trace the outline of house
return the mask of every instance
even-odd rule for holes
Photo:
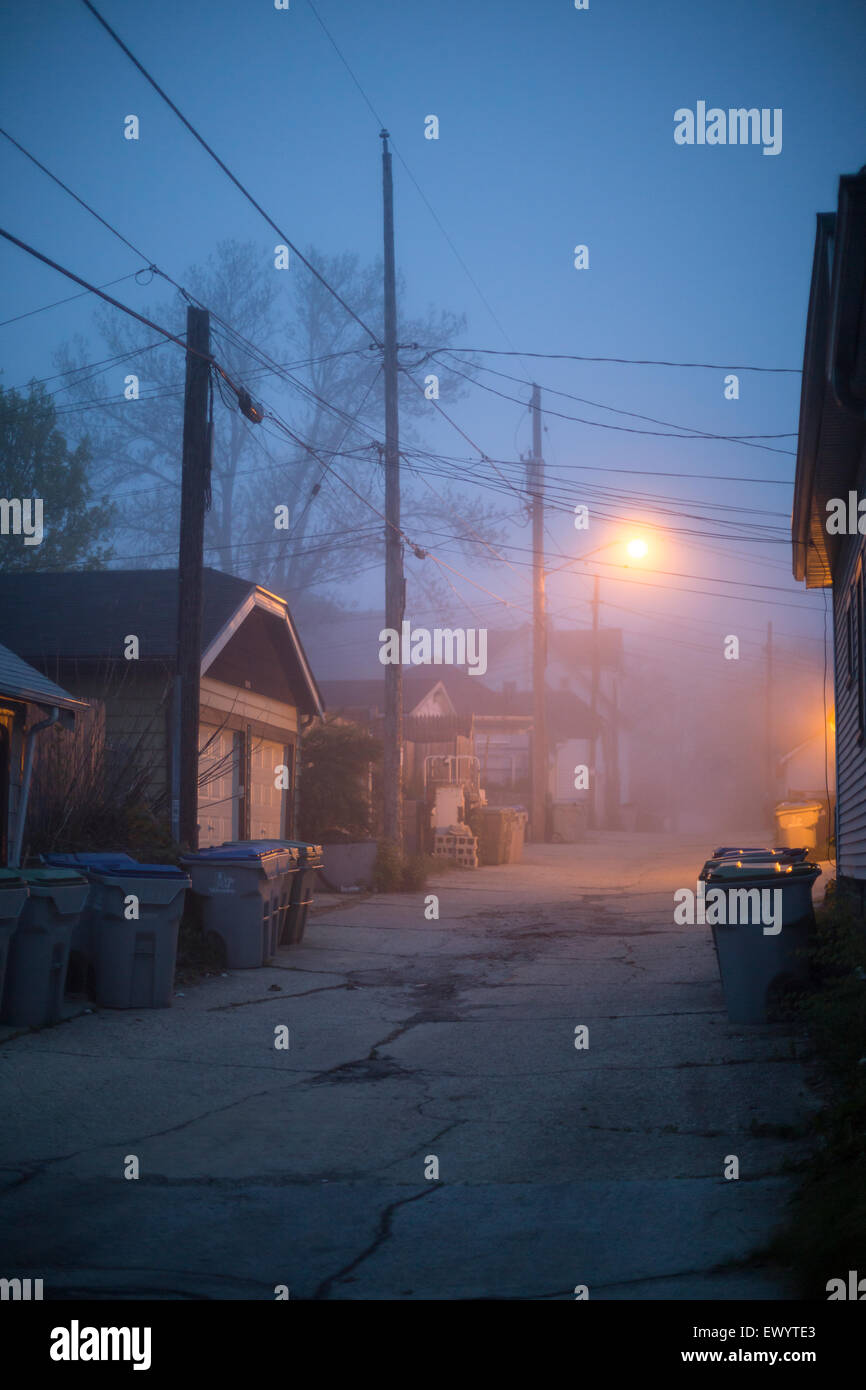
[[[102,702],[105,712],[105,758],[113,777],[125,778],[145,767],[147,803],[177,828],[172,811],[177,805],[174,702],[178,575],[176,570],[113,570],[71,573],[20,573],[0,576],[0,638],[44,675],[63,684],[76,699]],[[205,567],[203,574],[200,715],[199,840],[202,847],[235,838],[270,838],[290,835],[295,824],[297,745],[303,722],[323,713],[322,700],[285,601],[252,582]]]
[[[834,651],[836,777],[836,847],[838,876],[856,889],[862,900],[866,883],[866,615],[864,611],[864,542],[866,499],[866,167],[857,174],[841,177],[837,211],[818,215],[806,331],[792,523],[793,573],[808,588],[832,588]]]
[[[404,734],[403,776],[407,794],[411,800],[422,796],[424,759],[431,755],[474,756],[479,761],[481,785],[490,804],[529,804],[534,701],[530,692],[519,692],[508,683],[500,692],[458,668],[450,668],[440,676],[427,669],[409,668],[403,676]],[[593,741],[602,728],[599,716],[593,717],[586,703],[569,690],[547,690],[547,709],[549,792],[552,803],[589,801],[589,789],[575,789],[575,767],[581,763],[591,766]],[[380,730],[384,713],[384,679],[322,682],[330,714]]]
[[[0,864],[16,866],[20,864],[35,743],[39,733],[55,724],[71,729],[77,714],[87,707],[4,645],[0,645]]]

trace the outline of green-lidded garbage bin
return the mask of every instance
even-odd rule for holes
[[[204,930],[218,936],[224,943],[227,967],[231,969],[257,968],[263,965],[275,952],[283,904],[283,882],[288,862],[286,851],[276,848],[252,847],[251,841],[205,849],[182,857],[181,862],[190,875],[192,890],[201,900]]]
[[[804,980],[808,969],[804,953],[813,921],[812,888],[821,871],[814,863],[779,860],[709,860],[698,877],[705,885],[705,917],[712,930],[729,1020],[736,1023],[755,1024],[767,1022],[771,1007],[771,994],[788,984]]]
[[[98,1006],[118,1009],[170,1007],[172,997],[177,954],[178,932],[190,876],[174,866],[132,863],[111,865],[104,862],[87,871],[92,885],[87,909],[91,917],[91,946],[94,968],[94,998]]]
[[[20,914],[28,895],[28,887],[18,870],[0,869],[0,1002],[3,998],[4,984],[9,947],[12,935],[17,928]]]
[[[278,848],[286,851],[289,856],[286,872],[287,889],[277,942],[282,945],[298,944],[303,940],[309,910],[314,898],[314,888],[317,871],[324,866],[323,850],[320,844],[298,840],[276,839],[264,839],[251,842],[238,841],[226,842],[226,846],[251,844],[266,848]]]
[[[89,883],[73,866],[20,870],[29,892],[10,942],[1,1021],[16,1026],[42,1027],[60,1021],[72,932],[89,894]]]

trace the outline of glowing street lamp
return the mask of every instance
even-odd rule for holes
[[[628,542],[627,548],[627,552],[632,558],[639,559],[646,556],[649,548],[646,542],[638,537]]]

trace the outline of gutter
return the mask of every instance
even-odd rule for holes
[[[36,734],[58,723],[60,716],[60,707],[53,707],[49,716],[25,731],[25,754],[23,776],[14,840],[10,851],[9,866],[13,868],[20,867],[20,859],[31,783]]]

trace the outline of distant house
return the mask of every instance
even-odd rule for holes
[[[459,669],[436,670],[412,668],[404,673],[404,781],[411,798],[421,795],[424,759],[435,754],[470,755],[479,759],[481,784],[491,804],[528,804],[533,724],[532,695],[506,684],[504,690],[492,690],[487,684]],[[588,800],[589,792],[576,790],[574,772],[576,764],[591,765],[593,740],[601,728],[601,719],[593,717],[586,702],[569,690],[547,690],[547,713],[549,790],[551,801],[571,802]],[[322,682],[330,714],[380,730],[384,713],[384,679]],[[605,804],[603,788],[599,806]]]
[[[41,731],[56,723],[71,729],[77,714],[87,707],[4,645],[0,645],[0,865],[19,865],[25,825],[30,774],[34,755],[34,743]]]
[[[837,212],[818,215],[805,343],[792,526],[794,576],[809,588],[832,588],[836,747],[836,835],[838,872],[863,894],[866,889],[866,613],[864,609],[864,534],[866,523],[866,499],[866,167],[858,174],[841,178]],[[843,504],[848,524],[837,532],[837,517]]]
[[[115,775],[146,765],[148,802],[174,824],[176,761],[173,704],[177,617],[177,574],[176,570],[74,572],[0,575],[0,638],[46,676],[61,682],[75,697],[104,704],[106,757]],[[206,567],[203,577],[200,728],[199,841],[202,846],[233,838],[283,837],[294,828],[297,748],[302,721],[323,713],[322,700],[285,601],[251,582]],[[289,770],[277,778],[278,766]]]

